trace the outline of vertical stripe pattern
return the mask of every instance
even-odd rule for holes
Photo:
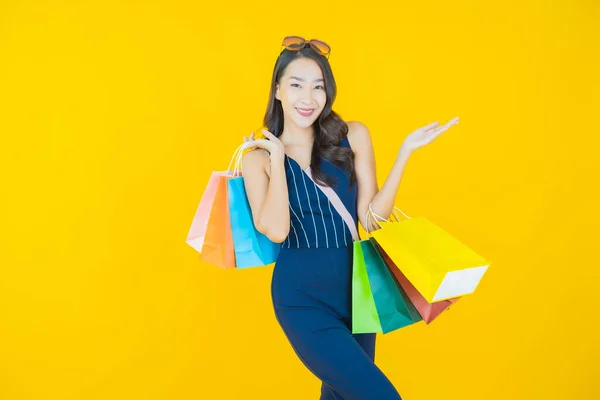
[[[336,196],[337,210],[332,204],[330,199],[313,180],[310,171],[303,170],[300,164],[286,154],[284,163],[289,193],[288,200],[290,212],[290,228],[288,236],[282,244],[282,248],[318,248],[341,247],[352,245],[353,241],[353,235],[347,225],[350,221],[345,221],[338,211],[341,202],[350,214],[355,224],[357,220],[356,209],[357,186],[350,187],[348,175],[338,167],[322,160],[321,169],[326,174],[334,174],[338,180],[338,186],[332,187]],[[349,147],[348,139],[344,137],[340,145]],[[333,193],[329,189],[329,197]]]

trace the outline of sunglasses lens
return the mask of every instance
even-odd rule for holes
[[[290,49],[301,49],[303,48],[305,44],[305,40],[303,38],[296,36],[289,36],[284,38],[283,43],[282,45]]]
[[[316,51],[323,55],[327,55],[330,51],[330,47],[325,43],[321,41],[317,40],[311,40],[311,44]]]

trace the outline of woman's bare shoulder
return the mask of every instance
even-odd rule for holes
[[[347,121],[348,129],[347,137],[351,147],[355,153],[357,149],[366,145],[371,142],[370,133],[368,127],[363,123],[359,121]]]
[[[254,170],[261,170],[270,176],[270,166],[269,153],[264,149],[260,148],[256,148],[245,153],[242,158],[242,166],[247,170],[251,169]]]

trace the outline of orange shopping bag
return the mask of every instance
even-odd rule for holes
[[[213,171],[203,193],[198,207],[187,236],[186,243],[192,247],[201,254],[207,229],[208,222],[212,206],[214,202],[220,176],[225,176],[230,175],[230,171]]]
[[[224,176],[218,176],[216,192],[208,220],[203,246],[200,255],[200,259],[205,262],[224,268],[235,268],[235,258],[228,200],[228,195],[227,182],[231,177],[226,175]]]
[[[192,222],[186,241],[193,248],[200,253],[200,260],[224,268],[236,268],[228,198],[228,180],[241,175],[241,171],[231,169],[231,164],[238,153],[243,151],[243,145],[240,145],[235,151],[229,166],[226,171],[214,171],[211,175]]]

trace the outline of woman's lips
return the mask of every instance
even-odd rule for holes
[[[314,111],[314,109],[308,109],[296,108],[297,111],[301,116],[308,117],[312,115]]]

